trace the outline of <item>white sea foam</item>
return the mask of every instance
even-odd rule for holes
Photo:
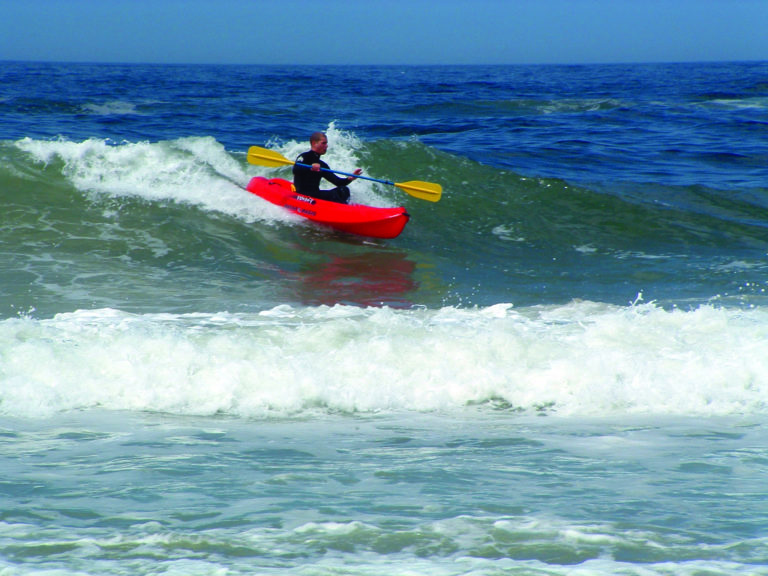
[[[763,413],[768,409],[768,313],[761,309],[742,311],[704,307],[691,311],[665,310],[648,303],[624,308],[580,301],[564,306],[516,310],[507,305],[476,309],[404,310],[339,306],[297,308],[285,305],[259,314],[134,315],[107,309],[60,314],[51,319],[15,318],[0,322],[0,414],[38,417],[61,411],[95,408],[161,411],[182,414],[227,414],[254,417],[294,414],[316,409],[353,412],[458,410],[484,403],[496,409],[542,410],[557,415],[678,414],[700,415]]]
[[[31,155],[35,161],[45,164],[63,162],[62,174],[76,189],[89,194],[98,194],[113,197],[138,197],[154,202],[178,202],[237,217],[249,222],[295,221],[297,217],[244,191],[249,180],[255,176],[291,178],[290,168],[276,169],[245,164],[243,151],[239,158],[227,151],[221,143],[210,137],[188,137],[171,141],[153,142],[116,142],[94,138],[78,142],[64,139],[44,140],[25,138],[16,142],[17,148]],[[336,169],[349,172],[361,166],[355,152],[362,145],[354,135],[336,129],[332,123],[327,132],[332,145],[325,159]],[[363,179],[354,183],[355,201],[372,205],[392,205],[375,191],[376,185]],[[294,142],[269,146],[291,159],[309,148],[308,142]]]
[[[100,104],[92,103],[84,105],[83,110],[87,113],[98,115],[140,115],[135,103],[118,100],[112,100]]]
[[[237,217],[249,222],[290,220],[294,217],[274,206],[257,198],[243,189],[252,176],[268,174],[257,167],[244,166],[225,150],[215,139],[207,137],[190,137],[168,142],[127,142],[115,144],[103,139],[91,139],[79,142],[65,140],[47,141],[25,138],[16,143],[18,148],[29,153],[37,162],[46,163],[63,162],[62,174],[78,190],[88,194],[105,195],[112,197],[137,197],[153,202],[178,202]]]

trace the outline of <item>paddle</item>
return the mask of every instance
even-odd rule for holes
[[[441,199],[442,188],[439,184],[420,181],[411,181],[400,183],[393,182],[329,169],[321,168],[322,170],[356,178],[359,178],[397,187],[409,194],[415,197],[432,202],[437,202]],[[276,167],[295,164],[300,166],[309,167],[309,165],[299,163],[295,163],[277,152],[264,148],[253,146],[249,148],[247,157],[248,163],[270,167]]]

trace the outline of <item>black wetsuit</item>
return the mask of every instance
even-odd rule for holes
[[[316,198],[342,203],[347,203],[351,194],[347,186],[352,179],[342,178],[331,172],[323,170],[316,172],[307,167],[294,164],[293,168],[294,184],[298,193]],[[318,162],[326,170],[330,168],[315,151],[310,150],[297,157],[296,162],[310,166]],[[337,187],[330,190],[320,190],[320,182],[323,177]]]

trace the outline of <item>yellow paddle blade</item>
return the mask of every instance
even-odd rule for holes
[[[442,192],[442,187],[438,184],[429,182],[417,181],[411,181],[403,183],[393,183],[396,187],[400,188],[409,194],[415,197],[432,202],[436,202],[440,200]]]
[[[291,165],[295,163],[279,153],[268,149],[255,146],[249,148],[247,157],[248,163],[270,167],[277,167],[285,165]]]

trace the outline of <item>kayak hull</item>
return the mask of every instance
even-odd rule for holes
[[[403,207],[388,208],[353,204],[343,204],[314,198],[296,193],[291,182],[280,178],[269,179],[262,177],[253,177],[245,188],[250,192],[274,204],[282,207],[314,222],[348,233],[375,238],[395,238],[402,232],[410,217]]]

